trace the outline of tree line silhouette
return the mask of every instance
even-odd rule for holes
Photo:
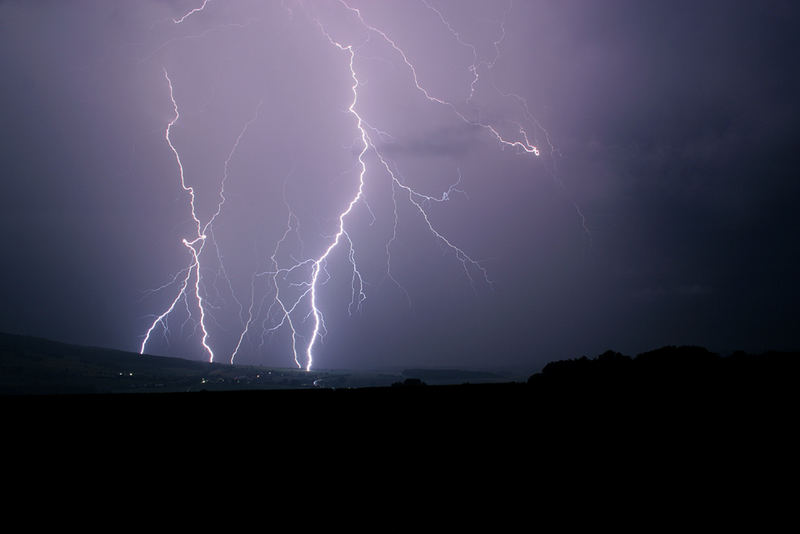
[[[787,395],[795,393],[800,360],[800,353],[771,351],[759,355],[739,351],[723,356],[698,346],[666,346],[631,357],[609,350],[594,358],[583,357],[551,362],[528,379],[528,384],[543,391],[569,390],[587,393],[630,394],[708,395],[734,392],[744,395]]]

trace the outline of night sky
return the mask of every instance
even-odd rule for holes
[[[315,322],[308,289],[313,263],[276,276],[267,273],[322,257],[339,230],[339,217],[359,189],[360,156],[365,166],[363,194],[344,218],[345,235],[320,268],[316,299],[327,334],[314,345],[314,368],[429,366],[536,368],[551,360],[615,350],[632,354],[669,344],[698,344],[716,351],[800,349],[797,218],[800,69],[800,4],[788,1],[485,0],[347,0],[363,17],[336,0],[214,0],[178,24],[174,23],[203,1],[0,0],[0,221],[0,331],[46,337],[61,341],[139,351],[146,332],[180,293],[181,281],[190,274],[188,293],[147,341],[146,352],[207,361],[202,329],[217,361],[228,361],[241,336],[236,362],[293,367],[291,329],[274,296],[276,279],[293,324],[302,365]],[[175,118],[167,74],[180,115],[169,131],[203,225],[216,212],[224,179],[224,204],[206,235],[199,259],[203,322],[191,272],[192,252],[181,243],[198,235],[166,129]],[[499,142],[487,125],[512,142],[521,141],[521,127],[541,156]],[[375,28],[405,52],[422,88],[445,105],[426,98],[401,54]],[[349,53],[352,47],[358,97],[354,107]],[[366,298],[362,300],[350,258],[357,264]],[[383,160],[416,197],[391,180]],[[370,142],[366,152],[356,116],[361,117]]]

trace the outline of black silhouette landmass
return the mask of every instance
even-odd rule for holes
[[[37,338],[0,334],[0,402],[7,407],[38,410],[51,415],[60,411],[94,413],[109,409],[119,414],[135,412],[157,420],[172,412],[180,413],[180,420],[206,425],[209,421],[270,414],[271,420],[313,419],[322,426],[379,413],[378,420],[437,426],[437,421],[462,421],[464,425],[516,425],[562,418],[593,424],[614,419],[642,422],[668,416],[686,421],[764,421],[791,418],[800,395],[796,384],[800,361],[800,352],[768,352],[756,355],[739,352],[723,356],[701,347],[669,346],[630,357],[610,350],[597,356],[550,362],[534,375],[511,380],[501,374],[474,371],[415,369],[394,372],[318,371],[215,364],[64,344]]]
[[[492,382],[505,382],[522,378],[481,371],[450,369],[410,369],[394,371],[318,370],[306,372],[297,368],[284,368],[195,361],[178,358],[147,355],[103,348],[73,345],[40,338],[0,333],[0,395],[39,395],[206,392],[289,389],[328,389],[382,387],[394,385],[412,385],[423,382],[435,385]]]
[[[631,357],[609,350],[595,358],[584,357],[548,363],[541,371],[527,379],[530,386],[549,390],[562,388],[617,393],[662,394],[672,392],[685,394],[705,395],[725,392],[747,394],[781,391],[795,384],[800,364],[800,353],[771,351],[756,355],[739,351],[725,357],[698,346],[667,346]]]
[[[330,462],[339,453],[346,457],[371,458],[378,465],[405,455],[429,460],[487,456],[511,469],[518,465],[545,466],[552,462],[538,450],[568,456],[567,461],[609,466],[611,474],[631,450],[648,458],[648,464],[671,465],[713,461],[725,473],[738,473],[742,464],[755,471],[770,457],[784,462],[796,452],[795,424],[800,391],[796,384],[800,352],[733,353],[722,357],[701,347],[665,347],[631,357],[610,350],[596,357],[549,362],[540,372],[513,380],[473,371],[411,369],[395,372],[322,371],[310,373],[298,370],[213,364],[70,345],[40,339],[0,334],[0,406],[6,445],[23,454],[29,449],[44,455],[63,450],[99,452],[113,456],[166,458],[178,453],[191,453],[203,463],[214,458],[267,458],[271,453],[300,462],[321,459]],[[730,463],[717,461],[726,449],[738,456]],[[759,442],[757,450],[744,444]]]
[[[394,389],[417,390],[426,384],[433,391],[416,395],[457,394],[459,388],[469,392],[515,390],[532,397],[550,396],[578,402],[599,398],[608,399],[628,397],[677,399],[720,395],[751,397],[792,394],[800,368],[800,353],[771,351],[760,354],[749,354],[741,351],[723,356],[698,346],[667,346],[631,357],[609,350],[594,358],[583,357],[550,362],[541,371],[530,376],[511,379],[506,375],[482,371],[451,369],[407,369],[396,372],[377,372],[344,370],[307,372],[297,369],[233,365],[138,354],[110,349],[72,345],[39,338],[0,333],[0,395],[56,395],[73,394],[214,392],[262,390],[360,390],[366,394],[390,386]]]

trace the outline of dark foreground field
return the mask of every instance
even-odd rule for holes
[[[779,358],[763,368],[756,364],[745,374],[717,374],[671,379],[633,374],[623,377],[550,377],[545,373],[528,383],[328,389],[298,389],[213,392],[10,396],[0,399],[4,416],[4,444],[14,457],[31,457],[58,472],[80,475],[85,467],[107,469],[126,480],[154,480],[195,477],[203,484],[207,477],[219,481],[233,476],[259,480],[290,481],[298,491],[334,491],[347,481],[375,479],[398,489],[408,483],[420,486],[414,492],[431,490],[426,480],[466,489],[479,482],[511,480],[539,487],[545,475],[572,491],[584,494],[587,477],[598,493],[621,480],[635,480],[626,490],[663,488],[667,480],[702,499],[708,488],[752,492],[758,487],[776,491],[772,479],[797,475],[797,395],[795,365]],[[741,480],[762,480],[756,487]],[[489,485],[479,491],[492,493]]]
[[[670,348],[631,359],[609,352],[597,358],[552,363],[531,378],[517,382],[427,386],[410,378],[386,387],[311,387],[217,391],[112,393],[0,396],[5,484],[14,490],[22,507],[33,503],[38,514],[47,512],[39,503],[66,502],[84,518],[114,510],[126,518],[153,507],[174,509],[180,516],[223,517],[227,523],[237,512],[301,510],[293,520],[304,525],[322,510],[329,521],[368,509],[388,523],[415,516],[428,522],[435,509],[473,526],[477,517],[489,522],[486,531],[519,529],[520,520],[552,510],[567,510],[558,521],[599,520],[587,505],[600,505],[606,520],[635,522],[633,511],[650,511],[646,525],[697,522],[698,512],[713,526],[722,518],[738,520],[741,511],[753,511],[759,499],[768,501],[768,513],[758,513],[759,526],[794,508],[794,493],[782,489],[795,483],[797,473],[797,354],[736,355],[724,358],[693,348]]]
[[[749,502],[754,494],[782,495],[774,478],[793,480],[797,473],[798,353],[716,355],[695,347],[668,347],[630,358],[615,353],[548,364],[541,372],[519,381],[472,384],[433,385],[404,375],[386,375],[394,382],[378,387],[324,387],[289,382],[302,377],[277,374],[272,383],[216,382],[235,386],[228,390],[165,391],[169,382],[153,391],[134,381],[139,372],[143,385],[169,375],[183,385],[194,384],[213,368],[196,362],[138,359],[133,378],[108,375],[107,362],[132,364],[127,354],[103,355],[101,349],[80,349],[81,358],[103,385],[138,386],[125,393],[1,394],[3,454],[16,481],[38,492],[42,484],[67,484],[88,476],[171,497],[171,488],[189,481],[198,492],[248,491],[248,496],[262,498],[277,488],[292,499],[330,500],[355,483],[373,503],[385,497],[369,488],[390,487],[402,494],[398,511],[415,503],[436,503],[447,496],[437,488],[446,487],[464,496],[499,494],[516,508],[530,506],[529,490],[571,496],[612,496],[622,482],[626,498],[648,498],[649,493],[677,484],[676,498],[702,503],[711,495],[726,495]],[[57,346],[37,341],[28,353],[51,367]],[[242,377],[241,370],[220,367],[218,378]],[[355,379],[331,372],[324,376],[339,385]],[[21,364],[5,343],[6,363]],[[434,380],[453,379],[448,373],[432,373]],[[174,370],[163,375],[162,363]],[[65,371],[59,366],[47,376]]]
[[[631,358],[611,351],[596,357],[552,362],[536,374],[511,380],[495,374],[452,370],[407,370],[394,373],[327,371],[308,373],[296,370],[220,365],[66,345],[45,340],[0,335],[0,394],[0,403],[7,422],[15,420],[46,428],[51,424],[100,432],[128,432],[139,428],[155,440],[159,432],[188,432],[206,436],[269,434],[274,429],[293,427],[320,440],[349,433],[382,432],[408,437],[424,432],[487,435],[514,435],[555,424],[575,430],[620,426],[633,433],[678,425],[700,432],[793,428],[800,388],[796,387],[800,358],[797,353],[734,354],[723,357],[698,347],[666,347]]]

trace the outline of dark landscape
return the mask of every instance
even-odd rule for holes
[[[437,411],[446,411],[451,420],[485,416],[500,421],[516,417],[552,418],[566,410],[617,418],[648,410],[694,417],[705,412],[710,418],[755,416],[757,411],[767,419],[792,407],[800,395],[796,383],[800,362],[799,352],[734,353],[722,356],[696,346],[668,346],[631,357],[609,350],[594,358],[585,357],[550,362],[531,376],[510,377],[506,374],[454,369],[411,369],[396,371],[337,370],[308,372],[296,369],[216,364],[71,345],[38,338],[1,334],[0,343],[0,399],[9,412],[17,408],[56,410],[77,406],[99,413],[110,408],[134,409],[157,415],[159,409],[181,407],[196,413],[226,413],[232,415],[268,410],[274,417],[298,415],[308,409],[311,417],[337,412],[342,418],[389,410],[406,417],[435,420]]]
[[[1,335],[0,342],[1,407],[6,455],[20,460],[9,471],[22,475],[32,468],[43,470],[47,479],[68,480],[93,472],[120,482],[162,477],[197,481],[198,489],[230,480],[283,473],[282,483],[299,491],[350,476],[400,487],[396,481],[432,477],[438,484],[420,489],[424,499],[438,500],[440,484],[464,492],[485,492],[509,477],[543,484],[548,480],[565,492],[602,491],[609,482],[628,481],[624,491],[643,499],[642,491],[665,491],[665,481],[683,485],[681,498],[706,499],[709,490],[741,500],[753,480],[772,493],[771,476],[787,476],[797,468],[795,425],[800,394],[796,386],[800,357],[797,352],[737,353],[722,356],[698,347],[666,347],[630,357],[609,350],[599,356],[549,362],[539,372],[515,380],[473,371],[418,369],[404,372],[308,371],[214,364],[63,344],[37,338]],[[515,490],[513,499],[526,501],[528,493]],[[35,480],[23,475],[26,485]]]
[[[178,358],[145,355],[109,349],[73,345],[32,337],[0,334],[0,395],[36,395],[213,392],[257,390],[362,388],[368,387],[407,386],[419,384],[448,385],[464,383],[495,383],[526,379],[507,372],[499,373],[471,370],[447,369],[412,369],[373,371],[367,370],[325,370],[308,372],[295,368],[274,368],[201,362]]]

